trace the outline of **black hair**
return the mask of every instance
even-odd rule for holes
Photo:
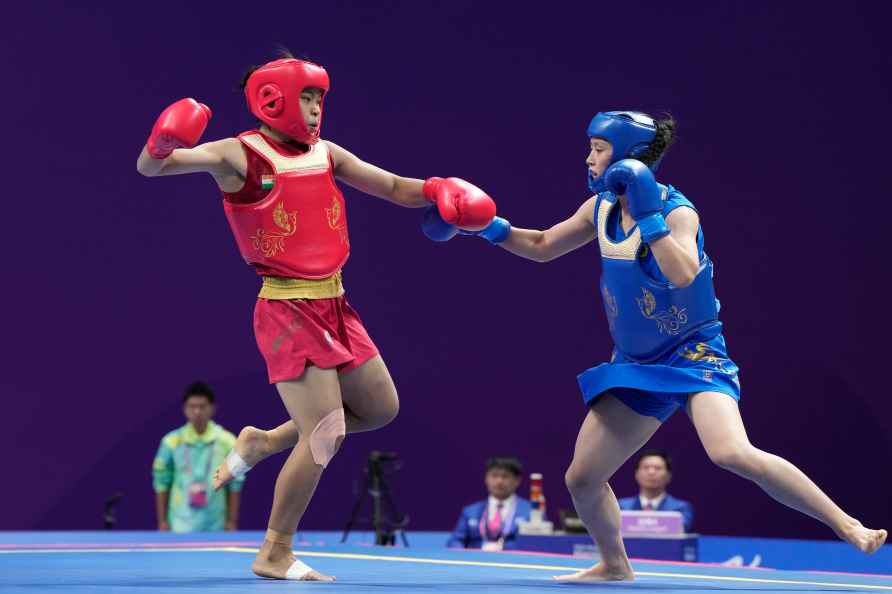
[[[660,449],[652,448],[650,449],[646,449],[642,451],[636,461],[635,468],[636,472],[639,469],[640,465],[644,458],[655,456],[663,459],[668,472],[672,473],[672,460],[667,451]]]
[[[207,383],[199,381],[197,381],[188,385],[185,389],[183,395],[183,404],[192,396],[204,396],[211,404],[215,404],[215,396],[213,391]]]
[[[280,45],[276,50],[274,60],[279,59],[301,59],[306,61],[310,61],[304,57],[297,58],[288,48]],[[243,75],[239,84],[239,88],[244,91],[248,79],[252,73],[262,66],[262,65],[254,65],[248,68],[246,72]]]
[[[500,469],[511,473],[519,478],[521,476],[523,468],[521,463],[517,458],[511,457],[491,457],[487,460],[486,467],[487,472],[494,469]]]
[[[660,159],[676,139],[676,134],[677,124],[671,114],[665,113],[662,119],[653,118],[655,123],[656,130],[656,134],[654,139],[644,151],[635,158],[646,165],[651,166]]]

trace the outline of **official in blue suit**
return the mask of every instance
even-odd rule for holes
[[[691,532],[693,521],[693,507],[691,503],[672,496],[665,490],[672,478],[672,460],[666,451],[655,449],[648,449],[641,453],[636,463],[635,479],[639,487],[639,496],[618,499],[620,510],[651,511],[677,511],[681,513],[684,519],[684,526],[685,532]]]
[[[487,462],[485,482],[489,498],[465,506],[447,543],[448,547],[480,548],[487,550],[511,549],[517,533],[517,519],[529,520],[531,507],[530,502],[516,495],[516,491],[521,481],[522,469],[521,463],[516,458],[490,458]]]

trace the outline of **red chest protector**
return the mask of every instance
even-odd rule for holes
[[[273,172],[273,188],[266,197],[257,202],[242,204],[224,200],[224,210],[233,232],[241,254],[249,264],[255,265],[260,273],[265,275],[314,279],[326,278],[338,272],[349,256],[349,243],[344,199],[333,178],[327,144],[322,142],[311,145],[308,152],[295,156],[287,156],[280,153],[257,132],[245,132],[238,137],[243,144],[269,164]]]

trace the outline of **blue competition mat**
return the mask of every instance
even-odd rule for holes
[[[723,567],[714,565],[632,561],[637,577],[635,582],[586,585],[553,583],[551,576],[589,566],[591,561],[566,556],[517,553],[490,553],[427,547],[396,548],[349,544],[298,544],[295,551],[312,567],[338,577],[335,583],[304,583],[259,579],[250,572],[250,564],[263,536],[261,532],[172,535],[155,533],[7,533],[0,533],[0,593],[146,593],[163,592],[173,594],[231,592],[240,593],[329,589],[342,592],[397,593],[429,592],[442,589],[454,593],[486,593],[499,594],[565,590],[576,591],[625,591],[639,593],[750,591],[764,592],[892,592],[892,576],[823,573]]]

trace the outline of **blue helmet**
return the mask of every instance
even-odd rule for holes
[[[654,119],[644,113],[631,111],[609,111],[597,113],[590,122],[587,131],[589,138],[597,137],[606,140],[612,145],[613,151],[610,164],[626,158],[635,158],[644,152],[656,136],[656,127]],[[590,190],[594,193],[599,193],[607,189],[603,186],[602,175],[596,179],[588,170],[588,183]],[[654,171],[659,163],[654,163],[650,168]]]

